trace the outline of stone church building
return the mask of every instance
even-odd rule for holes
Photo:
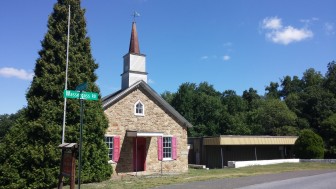
[[[139,45],[135,21],[132,26],[129,51],[123,58],[123,72],[121,75],[121,90],[106,96],[102,99],[104,111],[109,123],[105,136],[109,151],[109,162],[113,168],[114,174],[139,173],[167,173],[186,172],[188,169],[188,158],[187,129],[193,126],[147,84],[146,61],[146,56],[140,53]]]

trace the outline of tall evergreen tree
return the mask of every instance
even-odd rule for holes
[[[39,52],[40,57],[37,59],[34,72],[36,72],[31,85],[26,95],[28,105],[24,115],[19,122],[5,138],[7,143],[11,145],[14,149],[6,149],[6,153],[0,157],[1,163],[10,163],[7,167],[2,166],[0,170],[6,170],[11,169],[15,178],[21,178],[17,180],[0,179],[0,183],[3,187],[10,182],[17,182],[18,185],[12,185],[12,187],[19,188],[50,188],[56,185],[59,172],[60,160],[60,151],[57,147],[61,142],[64,101],[63,94],[65,75],[66,60],[67,38],[68,7],[71,6],[71,21],[70,38],[68,84],[68,89],[74,89],[79,83],[88,82],[88,91],[99,92],[99,89],[95,83],[97,77],[94,72],[98,67],[93,58],[91,53],[90,40],[87,35],[86,26],[86,22],[84,16],[85,10],[80,7],[80,0],[58,0],[48,21],[48,30],[42,43],[42,48]],[[108,164],[107,149],[104,140],[104,134],[108,124],[103,112],[101,101],[85,101],[82,159],[82,181],[87,182],[100,181],[109,177],[111,173],[111,168]],[[79,142],[79,132],[80,108],[79,101],[75,99],[68,99],[67,104],[67,113],[65,142]],[[4,149],[5,144],[1,144],[0,149]],[[19,133],[23,137],[15,137]]]

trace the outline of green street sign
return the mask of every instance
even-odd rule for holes
[[[64,90],[64,98],[72,98],[88,100],[98,100],[98,93],[90,92],[83,92],[71,90]]]
[[[76,91],[83,91],[87,90],[87,82],[85,82],[81,84],[76,87]]]

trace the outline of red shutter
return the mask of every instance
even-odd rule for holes
[[[157,141],[158,147],[158,160],[161,161],[162,161],[163,157],[163,149],[162,144],[163,146],[162,141],[163,143],[162,136],[159,136],[157,139],[158,143]]]
[[[113,160],[114,162],[118,162],[120,155],[120,136],[114,136],[113,139]]]
[[[176,137],[172,137],[172,159],[176,160],[177,158],[177,141]]]

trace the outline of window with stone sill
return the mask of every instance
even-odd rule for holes
[[[172,137],[163,137],[163,160],[171,160],[172,158]]]
[[[108,163],[117,163],[119,159],[120,155],[120,136],[114,135],[105,135],[105,141],[107,145],[108,151]]]
[[[113,162],[113,149],[114,143],[113,145],[114,140],[113,136],[105,136],[105,140],[108,148],[108,153],[109,161]]]
[[[158,160],[161,161],[167,161],[176,160],[177,158],[177,140],[175,136],[159,136],[158,139]]]
[[[134,108],[134,114],[138,116],[144,116],[144,111],[145,109],[143,103],[139,100],[135,103]]]

